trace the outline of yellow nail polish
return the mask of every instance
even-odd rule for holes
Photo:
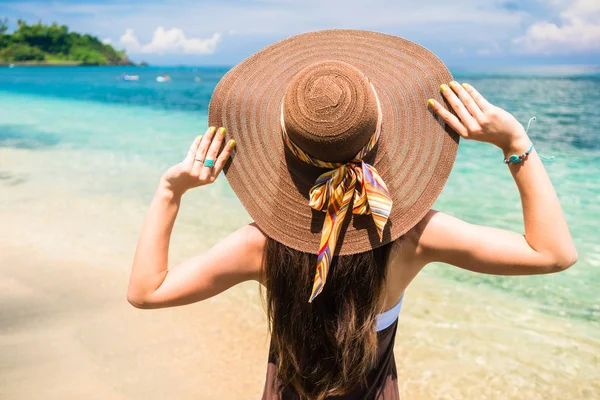
[[[203,135],[200,135],[198,138],[199,141],[201,141],[203,137]]]
[[[454,88],[456,86],[456,82],[455,81],[451,81],[449,84],[450,87]]]
[[[211,134],[215,132],[216,128],[217,127],[211,126],[208,131],[210,132],[208,133],[212,133]]]
[[[463,83],[462,86],[466,89],[468,89],[468,84],[467,83]]]
[[[221,133],[219,134],[224,135],[226,131],[227,130],[223,127],[220,127],[218,133]]]
[[[229,143],[231,147],[235,147],[236,143],[235,140],[231,140]]]
[[[430,106],[434,106],[435,104],[435,103],[433,99],[428,99],[428,103]]]
[[[445,92],[447,89],[447,85],[443,84],[439,86],[441,87],[440,88],[442,92]]]

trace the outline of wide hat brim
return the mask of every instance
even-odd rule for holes
[[[381,241],[371,216],[347,214],[335,253],[341,255],[364,252],[395,240],[415,226],[431,208],[446,182],[454,162],[458,145],[458,136],[427,107],[427,99],[432,98],[444,103],[439,88],[440,84],[452,80],[450,72],[434,54],[413,42],[394,36],[369,31],[351,30],[326,30],[297,35],[271,45],[249,57],[229,71],[216,86],[209,107],[209,125],[226,127],[228,139],[236,140],[236,152],[224,171],[231,186],[250,215],[265,234],[275,240],[297,250],[318,254],[325,213],[311,209],[308,204],[309,192],[317,177],[327,170],[311,166],[295,158],[287,149],[282,139],[279,117],[281,104],[287,86],[296,73],[312,63],[328,60],[338,60],[351,64],[360,70],[372,81],[381,102],[383,123],[378,145],[364,160],[374,166],[387,185],[393,200],[393,206]]]

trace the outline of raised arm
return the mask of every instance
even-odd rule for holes
[[[223,134],[222,130],[215,134],[215,128],[210,128],[204,137],[199,137],[193,142],[186,158],[180,163],[169,169],[162,178],[147,215],[138,243],[131,272],[127,298],[130,303],[139,308],[158,308],[182,305],[200,301],[215,295],[243,281],[259,279],[263,250],[266,239],[260,230],[252,224],[242,228],[232,234],[211,249],[208,253],[196,256],[171,269],[168,269],[168,253],[171,234],[183,194],[190,188],[210,184],[216,179],[230,155],[234,142],[227,143],[222,150]],[[214,167],[204,166],[204,159],[216,160]]]
[[[474,225],[441,213],[431,212],[423,223],[422,235],[419,241],[419,249],[426,262],[439,261],[477,272],[501,275],[526,275],[556,272],[568,268],[577,261],[577,253],[555,191],[539,157],[534,149],[519,162],[507,164],[514,178],[521,196],[525,235],[499,229]],[[443,94],[457,115],[451,113],[437,102],[430,100],[429,104],[462,138],[489,142],[501,148],[506,158],[527,153],[531,143],[522,125],[510,114],[502,109],[492,105],[471,86],[465,84],[463,88],[455,82],[451,82],[450,87],[442,85]]]

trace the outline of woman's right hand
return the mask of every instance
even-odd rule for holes
[[[463,138],[491,143],[502,149],[506,157],[512,154],[521,154],[529,148],[530,141],[524,128],[513,115],[502,109],[491,104],[478,92],[471,85],[465,84],[461,85],[452,80],[448,85],[442,84],[440,88],[444,96],[457,115],[452,114],[440,103],[432,99],[428,100],[430,107]]]
[[[170,190],[179,197],[183,195],[189,189],[213,183],[221,172],[232,153],[235,146],[235,141],[231,140],[223,146],[225,132],[225,128],[221,128],[217,131],[215,127],[209,127],[204,136],[199,136],[193,141],[186,157],[183,161],[169,168],[164,174],[161,179],[161,185]],[[205,164],[206,160],[212,160],[212,166]]]

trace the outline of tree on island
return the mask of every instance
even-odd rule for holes
[[[108,44],[104,44],[96,37],[86,34],[82,35],[74,32],[69,32],[68,26],[55,24],[49,25],[44,25],[40,22],[29,26],[24,20],[17,20],[18,28],[11,34],[5,34],[8,30],[8,21],[5,17],[0,23],[0,62],[18,62],[50,64],[105,65],[132,65],[123,51],[118,51]]]
[[[3,35],[8,29],[8,20],[9,19],[5,18],[1,20],[0,21],[0,35]]]

